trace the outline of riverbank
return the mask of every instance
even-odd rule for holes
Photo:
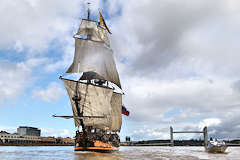
[[[42,144],[26,144],[12,143],[3,143],[5,144],[1,143],[0,142],[0,146],[74,146],[74,144],[54,144],[50,143]]]
[[[170,140],[148,140],[144,141],[137,141],[125,142],[121,142],[121,146],[171,146],[171,144]],[[202,140],[196,140],[192,139],[190,140],[174,140],[174,146],[204,146],[204,141]],[[240,140],[224,140],[227,145],[229,146],[236,147],[234,146],[239,147],[240,145]]]

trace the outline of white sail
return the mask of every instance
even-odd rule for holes
[[[64,79],[62,79],[62,80],[67,91],[70,99],[73,111],[73,116],[78,117],[81,112],[83,113],[83,122],[85,126],[91,126],[94,128],[100,128],[106,130],[111,130],[112,124],[112,114],[111,101],[113,90],[109,88],[96,86],[89,84],[82,83],[70,80]],[[77,92],[78,93],[78,97],[80,97],[80,99],[78,107],[77,107],[75,102],[73,98],[76,94]],[[78,119],[74,119],[75,123],[75,126],[80,126],[80,120]],[[103,117],[101,118],[90,118],[92,117]],[[78,86],[76,89],[76,85],[78,85]]]
[[[107,45],[110,46],[110,42],[107,36],[106,30],[100,26],[98,26],[96,21],[89,20],[85,19],[83,19],[81,23],[77,33],[76,35],[85,36],[89,36],[89,40],[90,39],[94,41],[103,42]]]
[[[108,46],[110,46],[110,42],[107,36],[106,30],[100,26],[96,27],[98,28],[98,33],[101,40],[105,42]]]
[[[70,101],[71,103],[73,114],[74,117],[78,117],[80,112],[81,112],[80,108],[77,108],[75,104],[75,103],[72,98],[73,98],[76,93],[76,83],[73,81],[71,81],[63,79],[62,80],[69,96]],[[74,119],[75,125],[76,126],[80,126],[80,119]],[[78,96],[80,96],[79,93]]]
[[[115,61],[114,63],[113,53],[111,49],[105,47],[103,43],[86,39],[83,39],[75,38],[75,53],[73,62],[69,69],[68,68],[67,73],[91,72],[95,72],[106,80],[107,80],[114,83],[120,88],[121,88],[121,86],[118,73],[117,71]]]
[[[111,130],[113,131],[120,132],[122,123],[122,94],[114,93],[113,94],[111,99],[112,113],[112,125]]]

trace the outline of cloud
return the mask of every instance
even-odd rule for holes
[[[0,32],[3,38],[0,42],[0,47],[7,49],[15,48],[17,52],[21,52],[26,49],[32,52],[35,51],[42,51],[48,49],[50,44],[53,40],[56,41],[61,42],[68,33],[72,31],[72,26],[74,26],[73,19],[81,15],[79,7],[82,2],[75,0],[70,3],[63,0],[49,1],[34,0],[12,1],[4,0],[0,2],[0,9],[1,27]]]
[[[235,58],[239,58],[237,53],[239,46],[236,42],[240,24],[236,20],[238,19],[237,8],[240,9],[240,3],[231,1],[193,1],[186,3],[178,1],[146,1],[137,4],[135,0],[128,3],[122,3],[122,15],[115,18],[112,25],[113,31],[112,45],[116,53],[121,57],[127,59],[128,67],[126,73],[130,70],[130,74],[136,73],[145,75],[154,74],[160,77],[162,70],[168,69],[170,65],[176,66],[173,68],[177,71],[179,67],[201,73],[205,72],[229,74],[233,75],[237,70],[240,67]],[[234,10],[232,5],[235,4]],[[127,43],[128,47],[124,47]]]
[[[240,93],[240,80],[236,80],[238,81],[233,82],[232,86],[233,90],[239,93]]]
[[[169,128],[167,128],[161,127],[160,129],[152,128],[144,126],[142,129],[139,129],[133,130],[133,133],[131,135],[132,140],[141,140],[158,139],[167,139],[171,138],[168,136],[170,135],[169,132]]]
[[[0,131],[5,131],[9,133],[16,133],[17,131],[16,127],[8,126],[0,126]]]
[[[211,125],[208,127],[208,131],[209,137],[212,137],[224,139],[235,139],[240,137],[239,134],[240,125],[238,120],[239,118],[239,112],[240,110],[238,109],[236,114],[232,114],[232,115],[225,119],[221,120],[221,123],[216,125]]]
[[[72,132],[66,129],[62,129],[46,128],[41,128],[41,136],[46,136],[61,137],[72,137],[74,136],[74,132]]]
[[[211,126],[216,126],[221,124],[221,120],[217,118],[209,118],[205,119],[199,123],[199,128],[203,129],[206,125],[208,127]]]
[[[172,120],[176,121],[181,119],[185,117],[178,117],[180,119],[176,119],[178,115],[184,115],[188,118],[193,118],[191,117],[199,118],[207,116],[213,116],[224,117],[226,112],[225,108],[227,107],[230,112],[237,108],[236,104],[240,104],[239,96],[236,94],[232,94],[231,82],[225,81],[219,81],[212,83],[207,80],[199,79],[176,80],[172,81],[162,81],[157,79],[137,78],[133,79],[128,79],[127,93],[124,97],[125,104],[129,109],[132,113],[131,115],[132,120],[141,121],[161,121],[166,118],[163,117],[165,113],[175,108],[179,108],[180,112],[177,116],[171,115],[173,117]],[[171,120],[170,118],[167,120]]]
[[[26,64],[21,62],[19,63],[13,63],[6,61],[0,61],[0,85],[0,101],[3,101],[4,99],[15,98],[22,93],[23,93],[25,88],[30,84],[31,84],[31,68],[27,65]]]
[[[33,93],[33,97],[38,98],[39,98],[44,101],[49,102],[53,102],[57,100],[63,95],[66,93],[64,91],[59,84],[55,82],[51,82],[45,89],[40,89],[40,88],[33,90],[32,95]]]
[[[32,86],[35,83],[36,77],[33,77],[33,71],[37,72],[40,68],[48,62],[48,58],[28,58],[26,61],[14,62],[3,60],[0,61],[0,89],[0,102],[1,102],[5,99],[11,99],[16,98],[24,93],[25,89]]]
[[[72,137],[74,136],[74,132],[72,131],[67,130],[69,129],[63,129],[47,128],[40,128],[41,130],[41,136],[46,136],[46,137],[50,136],[55,137]],[[0,131],[6,131],[10,133],[16,133],[17,131],[17,127],[9,126],[0,126]]]
[[[1,24],[0,33],[4,38],[0,40],[0,49],[2,50],[11,51],[11,53],[5,53],[12,57],[12,53],[25,58],[39,58],[39,55],[43,57],[44,56],[49,58],[49,62],[43,69],[48,72],[54,72],[60,69],[67,68],[70,64],[72,60],[74,52],[74,39],[71,37],[75,34],[80,23],[80,17],[82,18],[86,17],[87,11],[87,3],[83,0],[74,0],[70,3],[63,0],[44,1],[38,0],[27,0],[11,2],[7,0],[0,1],[0,14]],[[90,5],[92,17],[98,13],[98,9],[103,4],[101,0],[96,0]],[[51,56],[46,54],[51,50]]]
[[[237,129],[232,135],[232,128],[238,128],[237,122],[232,125],[228,125],[236,119],[228,118],[239,116],[239,86],[238,82],[240,78],[238,74],[240,66],[238,50],[240,49],[238,44],[240,23],[238,22],[239,16],[240,3],[233,1],[193,1],[185,3],[178,1],[145,1],[138,3],[134,0],[128,3],[121,2],[121,15],[114,17],[111,25],[113,34],[111,38],[112,42],[112,47],[115,52],[116,57],[123,89],[125,90],[124,103],[131,113],[130,121],[134,122],[134,127],[139,126],[138,123],[150,126],[150,132],[154,133],[157,128],[173,125],[177,128],[181,129],[185,128],[199,130],[198,126],[199,122],[206,123],[210,126],[208,130],[215,129],[220,136],[226,137],[227,133],[233,137],[240,133]],[[180,110],[177,114],[167,114],[174,109]],[[219,125],[215,124],[219,119]],[[118,7],[119,3],[114,6]],[[217,131],[223,132],[222,134]]]

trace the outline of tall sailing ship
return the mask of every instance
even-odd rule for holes
[[[113,56],[113,52],[110,46],[110,42],[106,33],[112,34],[106,24],[100,11],[99,12],[99,22],[90,19],[90,11],[88,8],[88,19],[82,19],[80,26],[77,32],[74,36],[75,42],[75,53],[73,62],[66,73],[83,73],[79,80],[75,80],[67,78],[60,77],[67,91],[72,106],[73,116],[58,116],[54,115],[54,117],[59,117],[68,119],[73,117],[76,129],[75,146],[75,151],[95,151],[106,152],[117,151],[120,144],[120,139],[117,133],[121,131],[122,119],[122,91],[119,76]],[[115,88],[119,88],[120,94]]]

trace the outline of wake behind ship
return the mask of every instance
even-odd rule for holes
[[[72,106],[73,116],[54,116],[68,119],[69,118],[73,118],[75,123],[76,131],[75,144],[75,151],[93,151],[108,152],[117,151],[120,144],[120,139],[117,133],[121,131],[122,119],[122,93],[117,92],[115,88],[118,87],[118,90],[121,91],[121,86],[119,76],[113,56],[113,52],[110,46],[110,42],[106,33],[111,33],[105,22],[101,13],[99,11],[99,22],[90,19],[90,11],[88,8],[88,19],[82,19],[78,32],[74,35],[75,43],[75,53],[73,62],[67,71],[67,73],[83,73],[79,80],[74,80],[66,78],[60,77],[67,91]]]

